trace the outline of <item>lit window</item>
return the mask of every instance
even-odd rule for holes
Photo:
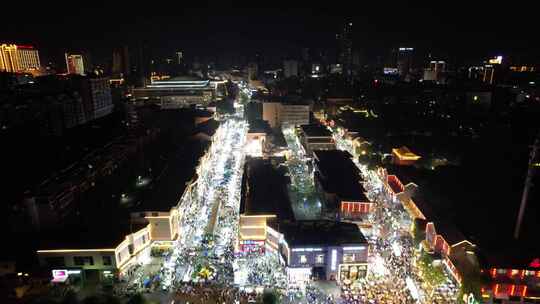
[[[303,264],[307,263],[307,257],[304,255],[300,255],[300,263]]]
[[[348,253],[343,255],[343,261],[346,263],[354,262],[355,257],[354,254],[350,253]]]
[[[497,269],[497,274],[506,274],[507,272],[507,270],[505,269]]]
[[[317,255],[316,259],[316,263],[321,264],[325,263],[324,262],[324,256],[325,258],[324,254],[321,254]]]

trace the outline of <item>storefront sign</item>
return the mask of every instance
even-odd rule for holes
[[[68,278],[68,270],[58,270],[54,269],[56,270],[52,270],[52,275],[54,280],[64,280]]]

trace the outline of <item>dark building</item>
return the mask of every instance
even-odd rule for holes
[[[281,165],[285,159],[281,158],[274,158],[266,159],[258,158],[248,158],[245,163],[242,184],[242,193],[240,209],[239,238],[239,247],[242,252],[264,252],[267,245],[274,249],[278,249],[275,239],[269,240],[274,237],[269,233],[267,228],[270,223],[280,224],[287,221],[294,221],[294,216],[288,195],[288,190],[287,186],[290,182],[287,172],[287,168]]]
[[[352,160],[352,155],[345,151],[337,150],[316,150],[314,153],[314,167],[315,183],[317,188],[325,202],[325,209],[330,212],[335,212],[340,218],[355,219],[360,219],[372,210],[372,204],[364,193],[365,191],[362,184],[363,180],[357,167]]]
[[[399,75],[403,78],[405,78],[410,72],[413,67],[413,56],[414,48],[410,47],[400,47],[397,51],[397,67]]]
[[[129,76],[131,71],[129,53],[128,47],[129,46],[125,45],[117,49],[113,50],[113,59],[112,64],[111,73],[113,77],[124,77],[124,78]]]
[[[297,130],[301,144],[305,154],[309,157],[312,157],[314,150],[332,150],[336,149],[334,140],[331,133],[325,126],[318,124],[309,124],[307,125],[301,125]]]
[[[343,75],[348,79],[352,79],[352,72],[353,54],[352,49],[353,45],[352,38],[352,22],[348,22],[343,25],[342,32],[336,36],[338,41],[339,46],[338,59],[338,63],[342,64],[343,68]]]

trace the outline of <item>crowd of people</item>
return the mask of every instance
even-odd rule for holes
[[[206,284],[189,282],[183,283],[177,287],[175,298],[175,302],[180,304],[187,303],[197,304],[198,303],[214,303],[218,304],[227,303],[236,303],[240,301],[241,295],[236,288],[220,286],[220,285]]]
[[[418,301],[424,303],[455,303],[457,292],[455,285],[448,279],[444,286],[429,294],[423,288],[423,279],[418,275],[419,271],[415,265],[416,253],[412,238],[408,232],[411,220],[401,204],[394,199],[382,186],[378,176],[360,165],[366,181],[365,186],[369,199],[377,204],[376,212],[372,213],[369,221],[374,223],[374,236],[370,241],[373,255],[379,259],[381,267],[371,267],[367,280],[359,282],[360,287],[355,290],[344,290],[342,294],[348,303],[414,303]],[[342,148],[353,151],[344,141],[339,141]],[[377,270],[384,267],[384,271]]]
[[[247,271],[247,285],[272,287],[276,289],[284,290],[287,285],[287,280],[284,267],[280,263],[276,254],[269,252],[265,254],[254,254],[248,255],[244,258],[242,260],[240,264],[244,271]]]

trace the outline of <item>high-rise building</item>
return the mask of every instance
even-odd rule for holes
[[[428,68],[424,69],[424,73],[423,78],[424,81],[434,81],[438,82],[441,78],[441,74],[445,72],[446,70],[446,65],[445,61],[431,61]]]
[[[95,119],[109,115],[112,111],[114,106],[112,101],[109,78],[107,77],[90,77],[77,77],[72,80],[75,86],[79,91],[82,98],[85,115],[87,121]]]
[[[6,44],[0,44],[0,71],[13,72],[22,72],[26,71],[40,68],[40,63],[38,50],[31,46],[24,45]]]
[[[85,69],[83,56],[80,54],[73,54],[65,53],[66,66],[67,74],[70,74],[85,75]]]
[[[352,78],[352,67],[353,55],[352,48],[353,44],[352,39],[352,22],[348,22],[344,24],[341,34],[336,35],[339,46],[338,59],[338,63],[342,64],[343,70],[343,74],[348,78]]]
[[[284,63],[284,74],[285,78],[294,77],[298,76],[298,61],[294,60],[285,60]]]
[[[252,63],[249,63],[247,68],[248,80],[252,80],[257,79],[258,73],[258,64],[254,62],[250,62]]]
[[[177,60],[177,64],[182,64],[183,62],[183,53],[182,51],[178,51],[176,52]]]
[[[302,51],[302,61],[305,62],[309,62],[311,58],[310,57],[310,49],[308,48],[303,48]]]
[[[410,47],[401,47],[398,49],[397,56],[397,66],[399,74],[402,77],[406,77],[409,73],[411,69],[413,66],[413,56],[414,48]]]
[[[113,50],[113,59],[111,73],[114,77],[127,77],[130,73],[131,69],[130,64],[130,60],[129,55],[128,46],[124,46]]]

